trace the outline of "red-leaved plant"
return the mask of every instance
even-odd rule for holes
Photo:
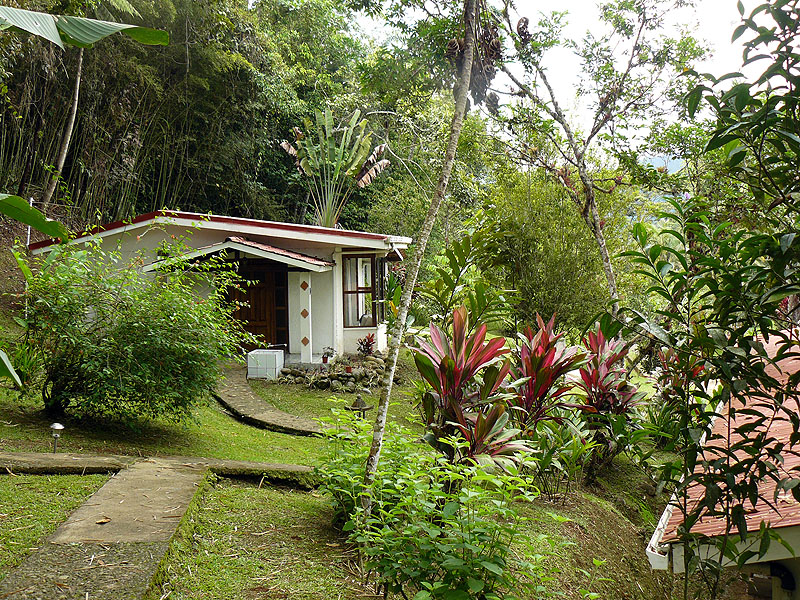
[[[468,310],[462,306],[454,311],[452,322],[452,337],[434,324],[430,324],[430,342],[419,341],[413,358],[421,377],[433,388],[422,395],[422,408],[429,431],[423,438],[454,462],[469,459],[479,462],[490,460],[502,465],[518,452],[527,450],[527,446],[515,438],[520,431],[505,428],[509,417],[502,402],[493,398],[510,371],[509,361],[500,362],[503,355],[507,353],[504,337],[486,341],[487,326],[480,323],[469,336]],[[451,439],[458,436],[463,438],[464,444],[453,444]]]
[[[627,414],[644,399],[645,395],[629,382],[624,367],[624,359],[627,354],[627,349],[621,340],[608,341],[599,327],[597,332],[589,332],[583,342],[589,354],[587,363],[579,369],[580,379],[577,385],[586,395],[585,406],[580,407],[588,413],[623,415]]]
[[[574,383],[565,382],[563,378],[569,372],[585,362],[586,356],[579,347],[568,347],[563,340],[563,334],[554,334],[555,314],[546,325],[541,317],[536,314],[538,330],[535,334],[529,326],[520,336],[519,366],[511,369],[512,377],[521,383],[516,389],[516,393],[509,401],[512,420],[524,431],[529,434],[535,432],[538,423],[547,420],[561,420],[552,413],[557,408],[577,407],[561,400],[574,386]]]

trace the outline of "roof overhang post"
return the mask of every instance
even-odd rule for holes
[[[344,327],[343,323],[344,319],[343,296],[342,247],[336,247],[333,254],[332,259],[335,264],[333,268],[333,283],[332,287],[333,293],[332,303],[333,317],[333,345],[336,355],[342,355],[344,351]]]
[[[312,297],[311,272],[304,272],[300,278],[300,319],[300,354],[302,363],[312,363],[312,350],[313,346],[312,331]]]

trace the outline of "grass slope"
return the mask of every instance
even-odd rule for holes
[[[108,475],[25,476],[5,475],[0,475],[0,581],[4,578],[13,567],[17,565],[66,519],[70,512],[82,503],[108,480]]]
[[[148,600],[166,597],[173,599],[235,600],[297,598],[306,600],[351,599],[362,598],[368,592],[351,570],[350,554],[330,525],[332,512],[325,501],[314,493],[268,488],[222,480],[209,490],[190,524],[191,534],[173,545],[168,562],[162,566],[162,572],[168,579],[164,586],[149,590]]]

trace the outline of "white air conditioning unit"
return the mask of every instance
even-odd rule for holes
[[[280,374],[281,369],[284,367],[284,351],[281,349],[257,349],[248,353],[247,358],[247,366],[248,368],[247,377],[254,379],[276,379]]]

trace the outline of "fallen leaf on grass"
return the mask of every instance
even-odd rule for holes
[[[96,525],[97,524],[103,525],[108,523],[112,520],[108,517],[105,517],[104,515],[104,517],[96,521]]]

